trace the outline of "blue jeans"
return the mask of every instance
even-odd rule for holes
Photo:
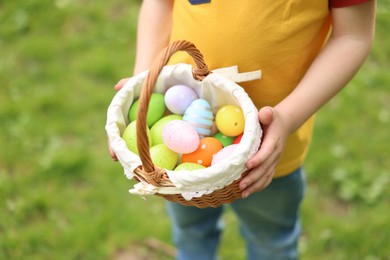
[[[300,233],[299,210],[305,187],[304,176],[301,167],[292,173],[284,177],[274,179],[266,189],[251,195],[245,199],[238,199],[229,205],[236,214],[239,220],[241,233],[247,243],[247,259],[256,260],[264,259],[268,260],[291,259],[298,259],[298,253],[297,245]],[[190,207],[175,203],[167,202],[168,212],[171,218],[173,231],[173,239],[177,249],[177,260],[211,260],[216,259],[217,251],[223,226],[221,217],[224,207],[199,209],[195,207]]]

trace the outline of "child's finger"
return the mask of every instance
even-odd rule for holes
[[[267,126],[272,123],[273,119],[273,111],[272,107],[268,107],[268,106],[260,109],[258,114],[260,123],[264,126]]]
[[[115,91],[119,91],[125,84],[129,79],[130,78],[126,78],[119,80],[114,87]]]
[[[279,157],[276,153],[274,153],[269,157],[261,164],[250,170],[243,178],[240,182],[240,188],[243,190],[257,182],[265,176],[268,174],[274,173],[273,172],[278,161]]]
[[[111,147],[109,140],[108,141],[108,145],[109,151],[111,156],[114,161],[118,161],[118,159],[115,153]]]
[[[270,135],[267,130],[268,126],[272,123],[273,119],[273,111],[271,107],[265,107],[259,110],[259,121],[261,124],[264,130],[264,136],[260,149],[253,157],[248,160],[247,164],[247,168],[251,169],[259,165],[265,161],[271,154],[275,148],[275,141],[272,140],[269,135]]]
[[[252,169],[265,162],[272,154],[275,150],[277,143],[277,141],[271,136],[265,136],[265,137],[258,152],[250,158],[246,164],[247,169]]]
[[[249,196],[251,194],[262,190],[266,188],[271,182],[273,178],[274,172],[274,168],[271,168],[267,170],[262,177],[258,179],[242,191],[242,197],[245,198]]]

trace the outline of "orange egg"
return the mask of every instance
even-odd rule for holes
[[[210,166],[214,154],[215,154],[223,148],[223,146],[221,142],[217,139],[213,137],[205,137],[201,139],[200,138],[200,143],[198,148],[194,152],[187,154],[183,154],[182,157],[182,162],[188,162],[197,163],[202,165],[206,167]]]

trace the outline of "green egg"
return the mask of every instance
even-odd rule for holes
[[[236,137],[228,136],[225,135],[220,132],[219,132],[213,136],[220,141],[224,147],[228,146],[232,144]]]
[[[136,125],[136,121],[133,121],[127,126],[122,136],[122,140],[123,138],[129,150],[134,153],[138,155],[139,155],[138,151],[137,142],[137,136]],[[146,128],[147,132],[148,140],[149,140],[149,144],[151,144],[151,136],[149,128]]]
[[[179,157],[178,154],[169,149],[165,144],[160,144],[153,146],[150,150],[150,154],[152,161],[156,166],[169,170],[173,170],[175,167],[177,163]]]
[[[178,165],[175,169],[175,171],[185,170],[190,171],[202,169],[206,168],[206,167],[200,164],[196,163],[186,162],[187,163],[182,163]]]
[[[182,118],[182,116],[181,115],[171,114],[173,115],[169,115],[162,118],[154,124],[150,130],[151,134],[152,144],[153,146],[159,144],[163,143],[162,137],[162,133],[165,125],[169,122],[173,120],[181,120]]]
[[[159,93],[152,93],[150,100],[146,119],[148,127],[150,127],[161,118],[162,118],[166,110],[166,109],[164,101],[164,95]],[[130,108],[128,115],[130,122],[136,120],[137,112],[139,103],[139,99],[136,99],[138,100],[134,101]]]

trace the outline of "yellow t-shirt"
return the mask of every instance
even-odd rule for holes
[[[328,1],[320,0],[294,0],[283,1],[265,0],[261,1],[255,0],[236,1],[232,0],[212,0],[208,3],[193,5],[187,0],[175,0],[173,12],[173,27],[170,41],[187,40],[194,43],[203,55],[206,63],[210,70],[237,65],[241,73],[262,69],[262,79],[240,84],[250,96],[255,104],[259,109],[265,105],[273,106],[282,100],[295,88],[322,47],[326,40],[331,24],[329,12]],[[314,118],[311,118],[295,132],[289,136],[284,153],[276,169],[275,178],[286,175],[302,165],[310,142],[313,128]],[[179,52],[172,57],[171,63],[185,62],[192,63],[191,59],[185,52]]]

